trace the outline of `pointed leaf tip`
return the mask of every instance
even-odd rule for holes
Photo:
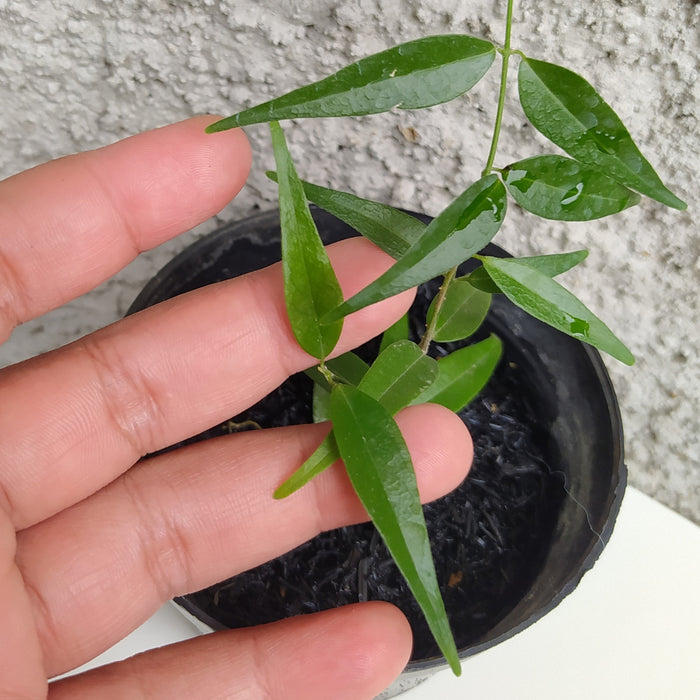
[[[444,273],[481,250],[497,233],[505,216],[507,201],[505,186],[496,175],[491,174],[484,177],[473,184],[445,208],[430,224],[419,239],[379,278],[325,316],[322,322],[331,322],[360,309],[406,290]]]
[[[455,673],[459,674],[459,659],[437,580],[426,526],[411,458],[400,430],[390,413],[377,401],[357,388],[346,385],[336,385],[331,394],[331,415],[338,448],[355,491],[370,516],[425,616],[427,623],[438,645]]]
[[[485,386],[496,368],[502,355],[502,343],[498,337],[493,335],[477,343],[461,348],[438,360],[438,376],[428,389],[418,396],[414,403],[436,403],[442,405],[456,413],[458,413],[474,399]]]
[[[388,111],[397,107],[403,109],[419,109],[449,101],[469,90],[486,72],[495,58],[495,46],[486,40],[457,34],[425,37],[402,44],[362,59],[317,82],[301,87],[286,94],[223,119],[208,127],[211,132],[275,120],[311,117],[333,117],[367,115]]]
[[[541,133],[578,161],[599,167],[603,172],[630,188],[673,208],[684,209],[688,206],[668,189],[639,150],[620,118],[585,79],[569,69],[550,63],[523,57],[519,67],[518,82],[520,101],[529,120]]]
[[[629,350],[600,319],[591,312],[578,298],[536,267],[522,263],[515,259],[488,257],[483,257],[482,262],[491,279],[511,301],[531,315],[566,334],[606,352],[625,364],[634,364],[634,357]]]

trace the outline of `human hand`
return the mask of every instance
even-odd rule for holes
[[[192,292],[128,318],[58,350],[0,371],[0,696],[10,698],[180,698],[371,698],[396,676],[409,657],[412,634],[400,611],[384,603],[360,604],[256,628],[207,635],[47,685],[47,679],[86,662],[128,634],[173,596],[196,590],[276,556],[321,531],[366,518],[339,464],[289,499],[274,501],[272,491],[313,450],[325,428],[315,425],[242,433],[192,445],[139,463],[139,458],[225,420],[267,394],[290,374],[314,364],[294,340],[286,318],[278,265],[247,276]],[[106,148],[46,164],[0,183],[0,341],[8,337],[13,327],[91,289],[138,255],[213,215],[237,193],[247,176],[251,151],[241,130],[205,136],[206,118],[198,118],[131,138]],[[462,481],[472,446],[462,422],[444,408],[427,405],[405,410],[398,418],[414,459],[423,499],[435,498]],[[347,297],[379,275],[391,261],[364,239],[332,245],[329,251]],[[404,312],[411,300],[410,291],[349,317],[337,351],[346,351],[381,331]]]

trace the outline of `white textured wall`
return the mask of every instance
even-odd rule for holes
[[[517,2],[513,44],[534,57],[561,63],[584,74],[613,106],[664,180],[690,205],[687,213],[677,213],[648,201],[623,215],[591,224],[544,223],[513,208],[497,241],[516,254],[592,248],[585,267],[568,275],[568,284],[624,338],[639,360],[632,369],[608,362],[622,402],[632,483],[700,523],[699,365],[697,320],[700,240],[693,219],[698,210],[698,72],[700,7],[697,0],[601,0],[576,4],[567,0],[524,0]],[[60,155],[103,145],[130,134],[206,111],[226,114],[324,74],[350,60],[427,33],[466,32],[501,41],[506,0],[291,0],[87,1],[0,0],[0,178]],[[290,129],[289,136],[303,176],[397,205],[435,213],[481,173],[494,114],[497,66],[466,98],[425,111],[348,120],[307,122]],[[145,256],[93,293],[18,330],[0,352],[0,366],[58,345],[120,317],[147,278],[196,232]],[[247,129],[257,152],[257,170],[245,191],[222,215],[239,217],[272,204],[275,190],[261,173],[272,165],[265,126]],[[525,122],[511,90],[498,164],[537,153],[544,143]],[[401,133],[412,126],[419,137],[414,143]],[[199,232],[214,228],[209,221]]]

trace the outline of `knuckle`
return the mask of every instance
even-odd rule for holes
[[[133,530],[138,540],[138,550],[146,580],[150,580],[159,600],[164,601],[189,590],[189,582],[193,580],[195,568],[193,546],[187,534],[187,528],[179,519],[177,509],[162,509],[157,501],[145,499],[139,486],[139,479],[131,477],[131,472],[127,472],[121,481],[134,514],[132,522],[136,524]]]
[[[165,422],[161,410],[157,391],[137,361],[127,359],[120,354],[115,344],[97,337],[87,337],[82,347],[92,366],[92,371],[101,403],[109,424],[118,437],[127,443],[139,458],[157,447],[156,438]]]

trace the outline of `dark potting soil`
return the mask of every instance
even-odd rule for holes
[[[539,571],[565,494],[561,477],[546,463],[547,439],[533,419],[536,397],[522,368],[506,347],[503,359],[485,390],[459,415],[471,431],[475,447],[474,463],[467,479],[454,492],[424,507],[438,578],[456,641],[460,649],[477,641],[518,603]],[[224,627],[237,628],[265,623],[361,601],[382,600],[393,603],[404,611],[414,631],[413,659],[431,658],[440,654],[424,618],[373,525],[368,523],[325,532],[281,557],[186,597]],[[303,374],[294,376],[252,408],[232,420],[239,424],[251,420],[265,428],[311,421],[311,380]],[[412,319],[414,340],[418,336],[427,305],[436,287],[421,288]],[[444,354],[465,343],[434,345],[434,355]],[[359,352],[367,357],[376,351],[376,342],[367,344]],[[230,425],[208,432],[209,436],[230,430]]]

